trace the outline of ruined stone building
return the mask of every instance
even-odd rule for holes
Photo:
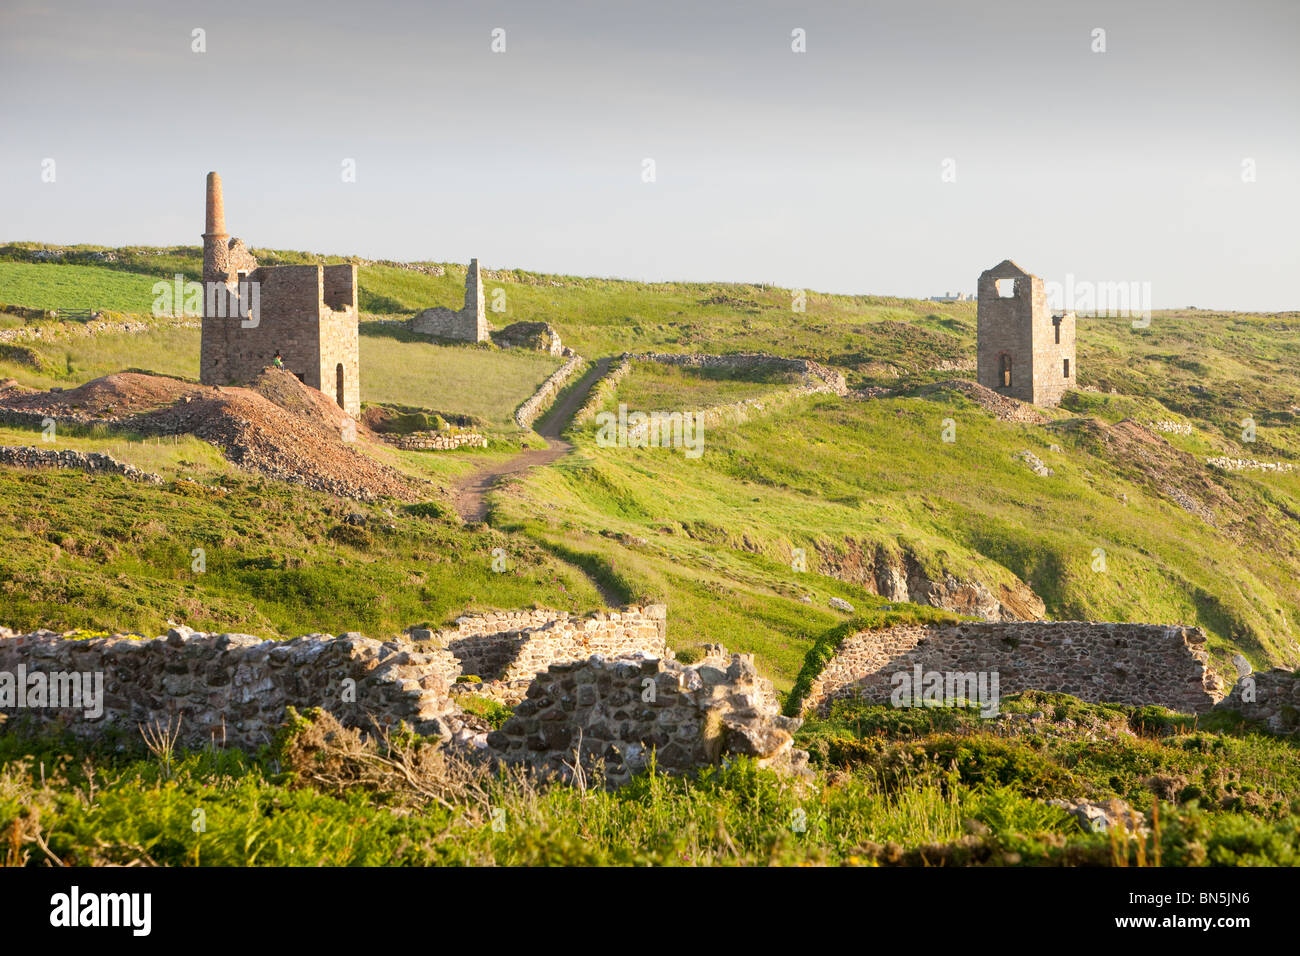
[[[200,382],[212,385],[247,384],[269,366],[279,351],[284,365],[305,384],[334,399],[345,412],[355,417],[360,415],[357,284],[355,264],[260,267],[241,240],[227,236],[221,182],[218,173],[208,173],[203,275],[205,293],[201,337]]]
[[[977,379],[980,384],[1008,396],[1038,405],[1056,406],[1067,390],[1074,388],[1077,369],[1075,358],[1075,314],[1071,312],[1055,315],[1049,310],[1043,280],[1023,270],[1009,259],[980,274],[977,293]]]
[[[440,307],[425,309],[410,320],[411,331],[435,338],[474,342],[490,342],[490,329],[486,316],[485,299],[478,262],[476,258],[470,261],[466,278],[464,306],[459,310]]]

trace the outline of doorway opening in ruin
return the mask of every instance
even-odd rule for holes
[[[336,367],[336,401],[340,408],[344,407],[344,367],[342,363],[338,363]]]
[[[999,376],[1003,388],[1010,388],[1012,384],[1012,360],[1010,355],[1004,352],[1000,354],[999,358],[1000,362],[1000,371]]]

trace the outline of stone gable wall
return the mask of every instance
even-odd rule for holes
[[[442,307],[435,307],[423,310],[409,320],[409,327],[412,332],[442,339],[475,342],[490,342],[490,328],[486,319],[485,300],[478,260],[473,258],[467,270],[465,294],[463,307],[458,310]]]
[[[1066,693],[1087,701],[1135,705],[1158,704],[1183,712],[1206,712],[1224,695],[1220,680],[1209,667],[1204,633],[1200,628],[1138,624],[1077,622],[974,622],[951,625],[913,625],[864,631],[848,636],[820,676],[813,682],[804,706],[825,714],[836,699],[856,698],[879,704],[889,703],[894,673],[911,671],[918,663],[924,671],[953,672],[998,671],[1001,695],[1032,689]]]

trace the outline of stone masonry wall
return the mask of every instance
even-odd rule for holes
[[[676,773],[719,762],[730,755],[754,756],[761,765],[796,771],[806,766],[807,753],[794,749],[792,735],[803,721],[778,714],[769,682],[759,677],[750,656],[711,657],[689,667],[673,660],[644,655],[608,660],[594,656],[586,660],[553,664],[533,682],[505,726],[487,736],[488,749],[498,761],[572,781],[577,767],[588,778],[600,765],[605,785],[619,785],[647,767],[652,751],[657,768]]]
[[[547,378],[533,395],[520,405],[514,416],[517,425],[522,428],[530,428],[536,419],[540,417],[553,401],[565,384],[585,361],[581,356],[574,354],[558,369]]]
[[[446,433],[427,431],[397,436],[385,436],[385,440],[401,450],[452,450],[462,447],[471,447],[486,448],[489,440],[482,434],[471,432],[452,432]]]
[[[538,611],[499,616],[479,622],[462,620],[456,630],[431,633],[428,638],[449,651],[459,664],[455,676],[478,676],[484,684],[478,688],[505,701],[519,700],[534,677],[553,663],[580,660],[595,654],[608,658],[641,652],[656,657],[667,656],[665,605],[645,605],[598,612],[576,620],[564,612]]]
[[[104,453],[90,453],[71,450],[44,449],[33,446],[0,446],[0,464],[34,468],[44,467],[77,469],[89,472],[103,472],[121,475],[133,480],[160,485],[164,480],[161,476],[143,471],[132,465],[118,461],[112,455]]]
[[[104,710],[99,720],[87,720],[83,709],[0,707],[11,720],[28,715],[45,724],[64,722],[77,735],[92,736],[112,727],[134,737],[140,726],[180,719],[180,740],[190,748],[215,744],[253,750],[268,742],[289,704],[300,709],[320,705],[346,725],[372,730],[405,721],[419,732],[454,738],[465,726],[450,698],[446,676],[452,666],[444,650],[367,639],[358,635],[309,635],[286,641],[267,641],[245,634],[206,634],[175,627],[166,637],[149,640],[125,637],[78,640],[45,631],[20,636],[0,630],[0,671],[13,674],[60,671],[103,674]],[[345,696],[345,680],[355,682],[355,695]]]
[[[1248,718],[1262,722],[1274,733],[1300,733],[1300,672],[1276,668],[1268,671],[1250,674],[1239,679],[1228,696],[1216,705],[1216,709],[1236,710]]]
[[[486,318],[485,299],[478,260],[472,259],[467,271],[464,306],[458,310],[442,307],[435,307],[424,310],[410,319],[409,327],[412,332],[437,338],[461,341],[486,342],[490,340],[490,329]]]
[[[1204,632],[1198,628],[1137,624],[1076,622],[1005,622],[904,626],[859,632],[846,638],[835,656],[813,684],[803,706],[827,713],[833,700],[856,697],[873,703],[889,703],[892,688],[891,675],[920,665],[924,671],[955,672],[998,671],[1001,695],[1032,689],[1067,693],[1088,701],[1135,705],[1158,704],[1183,712],[1204,712],[1224,695],[1220,679],[1209,669]]]

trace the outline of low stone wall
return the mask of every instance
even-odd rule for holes
[[[835,656],[812,684],[804,706],[825,714],[836,699],[855,698],[878,704],[890,703],[895,673],[911,673],[917,664],[926,672],[998,672],[1001,695],[1032,689],[1070,694],[1087,701],[1135,705],[1158,704],[1183,712],[1206,712],[1224,695],[1221,682],[1208,665],[1204,632],[1198,628],[1139,624],[1076,622],[974,622],[952,625],[915,625],[863,631],[846,638]]]
[[[385,441],[402,450],[433,450],[437,451],[452,450],[463,447],[487,448],[489,439],[479,433],[467,432],[440,432],[428,431],[396,436],[386,436]]]
[[[0,330],[0,343],[15,343],[37,341],[52,341],[69,338],[122,333],[136,334],[148,332],[160,328],[199,328],[201,323],[198,319],[181,319],[163,322],[144,322],[127,318],[119,319],[96,318],[88,322],[72,321],[43,323]]]
[[[642,353],[624,356],[632,360],[649,361],[667,365],[707,369],[723,369],[735,372],[751,372],[771,369],[796,373],[804,377],[809,392],[828,392],[842,396],[849,393],[843,374],[832,368],[808,359],[780,357],[763,353],[706,354],[692,353]]]
[[[370,731],[405,721],[419,732],[453,739],[473,731],[450,700],[446,675],[452,665],[443,649],[372,640],[351,634],[340,637],[312,634],[286,641],[267,641],[245,634],[206,634],[176,627],[165,637],[149,640],[122,636],[94,639],[70,639],[49,631],[20,635],[0,631],[0,670],[29,687],[34,674],[46,675],[40,682],[54,685],[54,672],[99,675],[103,692],[102,715],[88,720],[84,695],[80,707],[24,707],[5,695],[5,681],[0,674],[0,708],[11,720],[28,714],[42,724],[63,723],[78,736],[97,736],[112,728],[134,738],[142,726],[180,721],[180,742],[192,748],[214,744],[253,750],[268,742],[283,719],[286,706],[325,708],[343,723]]]
[[[1261,721],[1274,733],[1300,733],[1300,672],[1275,668],[1265,672],[1249,674],[1239,679],[1228,696],[1216,705],[1216,709],[1236,710],[1248,718]]]
[[[502,728],[487,735],[488,750],[499,762],[521,766],[540,774],[572,781],[577,770],[589,779],[599,765],[605,785],[619,785],[646,768],[653,751],[656,768],[676,774],[719,762],[730,755],[746,755],[776,769],[800,771],[806,764],[807,753],[794,749],[792,735],[802,721],[778,715],[770,683],[759,676],[749,655],[732,655],[726,658],[710,657],[691,667],[669,659],[641,656],[610,660],[599,658],[552,665],[531,684],[527,696]]]
[[[132,465],[119,461],[109,454],[64,450],[45,449],[32,446],[0,446],[0,464],[32,468],[46,468],[75,469],[89,472],[118,474],[129,479],[154,484],[160,484],[165,481],[161,476],[143,471]]]
[[[558,369],[547,378],[533,395],[520,405],[514,416],[517,425],[522,428],[530,428],[535,420],[542,415],[568,380],[585,361],[581,356],[574,354]]]
[[[1226,471],[1268,471],[1285,473],[1294,471],[1297,467],[1294,463],[1261,461],[1252,459],[1240,459],[1227,456],[1219,456],[1205,459],[1208,465]]]
[[[614,365],[591,387],[586,400],[573,418],[572,425],[579,425],[592,419],[603,406],[622,380],[631,370],[632,366],[628,358],[624,357]]]

